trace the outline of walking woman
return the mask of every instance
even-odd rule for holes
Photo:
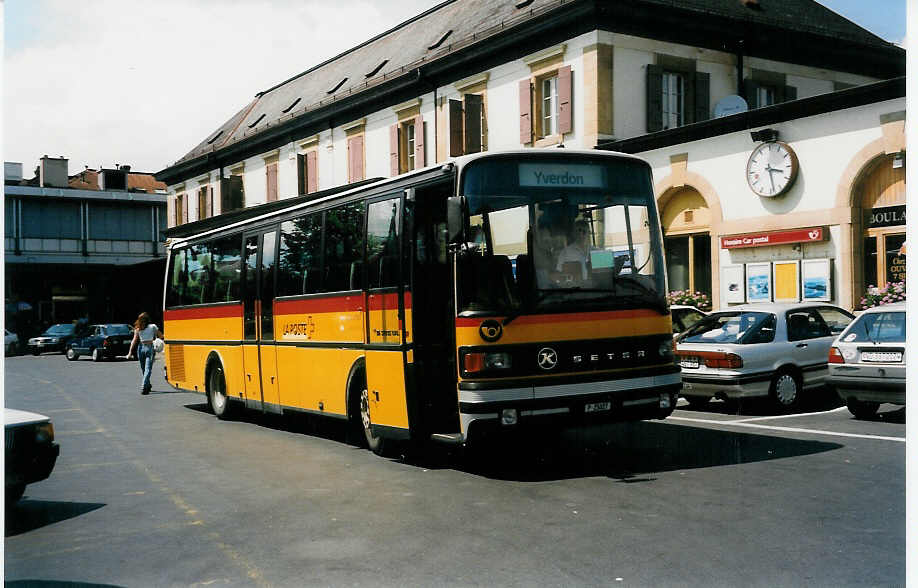
[[[163,334],[156,325],[150,322],[150,317],[147,312],[141,312],[134,324],[134,334],[129,351],[126,358],[131,359],[134,355],[134,350],[138,349],[137,355],[142,373],[142,384],[141,395],[148,395],[152,387],[150,381],[155,353],[153,342],[155,338],[163,338]]]

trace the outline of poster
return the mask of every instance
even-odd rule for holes
[[[774,283],[773,285],[775,302],[798,302],[800,299],[800,264],[799,260],[793,260],[789,261],[777,261],[773,263]]]
[[[803,299],[806,301],[827,301],[831,299],[832,290],[831,277],[831,260],[827,259],[813,259],[801,261],[802,267]]]
[[[744,265],[728,265],[723,268],[721,282],[724,288],[723,299],[727,304],[742,303],[746,301],[746,293],[744,275]]]
[[[745,265],[746,275],[746,300],[749,302],[770,302],[772,294],[772,281],[771,264],[767,262],[762,263],[750,263]]]

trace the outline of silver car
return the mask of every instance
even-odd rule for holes
[[[813,303],[790,303],[786,304],[747,304],[712,313],[696,323],[676,339],[676,354],[682,370],[683,389],[682,394],[692,406],[704,406],[712,397],[731,400],[769,396],[781,410],[796,408],[801,399],[801,392],[825,385],[828,372],[828,352],[833,340],[855,317],[847,311],[832,305]]]
[[[835,340],[829,352],[829,385],[835,389],[850,411],[856,418],[868,418],[876,413],[880,403],[905,404],[906,355],[905,351],[906,331],[906,303],[902,302],[871,308],[859,315]]]

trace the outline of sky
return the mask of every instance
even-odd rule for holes
[[[70,175],[85,169],[131,165],[134,171],[157,172],[174,163],[251,100],[254,95],[348,49],[438,4],[438,0],[147,0],[7,0],[2,4],[4,48],[2,82],[3,118],[3,160],[23,163],[23,177],[30,178],[42,155],[68,157]],[[907,0],[819,0],[823,4],[892,43],[905,43]]]

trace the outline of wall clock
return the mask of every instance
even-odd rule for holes
[[[746,168],[746,179],[753,192],[762,197],[776,197],[788,191],[793,184],[798,173],[799,165],[796,155],[790,146],[780,141],[769,141],[760,144],[752,152],[748,160]]]

